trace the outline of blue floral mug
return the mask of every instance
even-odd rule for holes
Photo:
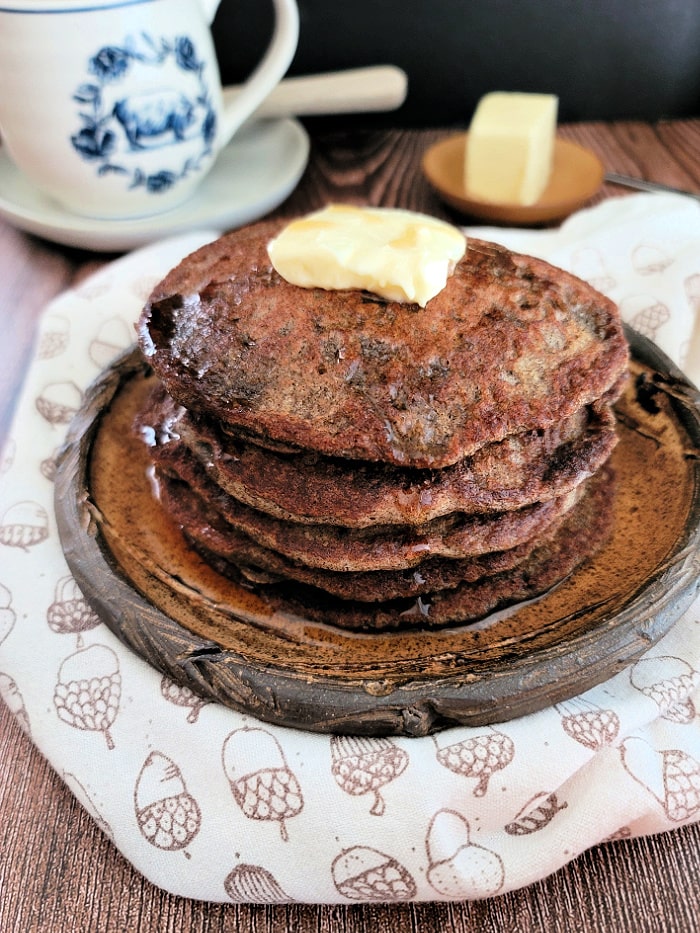
[[[219,0],[0,0],[0,137],[14,163],[36,187],[74,213],[97,218],[133,218],[157,214],[179,205],[193,193],[221,150],[283,77],[294,55],[298,39],[298,11],[294,0],[274,0],[275,26],[271,41],[259,64],[238,94],[223,96],[210,28]]]

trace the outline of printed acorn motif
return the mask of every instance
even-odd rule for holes
[[[74,382],[61,382],[48,384],[36,399],[36,407],[39,412],[49,424],[56,425],[68,424],[82,404],[82,393]]]
[[[288,834],[285,821],[299,813],[303,807],[303,794],[295,776],[289,769],[281,747],[276,738],[265,729],[247,726],[233,731],[224,742],[222,750],[222,763],[235,800],[249,819],[279,822],[282,841],[288,841]]]
[[[655,244],[641,243],[636,246],[632,252],[632,264],[636,272],[642,275],[649,275],[664,271],[673,261],[671,257],[662,249]]]
[[[104,322],[99,329],[97,334],[90,344],[89,349],[90,358],[100,370],[105,369],[114,359],[120,353],[130,345],[131,340],[127,325],[121,318],[114,317]]]
[[[632,737],[624,740],[620,748],[623,766],[633,779],[651,793],[662,807],[669,820],[676,822],[684,821],[700,811],[700,763],[684,751],[676,749],[658,751],[641,738]]]
[[[691,667],[685,660],[671,656],[651,658],[643,658],[634,665],[630,672],[630,679],[633,686],[657,704],[663,718],[679,724],[688,724],[695,718],[696,710],[690,695],[695,689],[700,681],[700,674]]]
[[[620,303],[620,311],[624,320],[630,324],[638,331],[650,339],[654,339],[659,328],[670,319],[670,312],[667,306],[652,296],[643,294],[638,294],[625,297]]]
[[[26,735],[31,735],[30,721],[25,707],[23,698],[13,678],[9,675],[5,673],[0,673],[0,696],[15,717],[19,726]]]
[[[382,815],[385,809],[385,801],[379,793],[380,789],[398,777],[407,768],[409,758],[406,752],[397,746],[389,738],[372,738],[360,736],[332,736],[330,745],[332,761],[331,770],[336,781],[343,791],[351,795],[374,794],[374,801],[370,810],[371,815]]]
[[[332,876],[336,888],[341,895],[351,900],[373,902],[388,902],[409,901],[415,897],[417,890],[415,881],[407,869],[395,859],[371,847],[355,846],[341,852],[332,863]]]
[[[60,719],[76,729],[103,732],[110,751],[115,746],[109,730],[118,713],[121,691],[121,677],[117,657],[111,649],[101,644],[79,650],[65,659],[60,667],[54,693],[54,705]]]
[[[0,583],[0,644],[7,638],[14,626],[16,619],[16,614],[12,606],[12,594],[4,585]]]
[[[632,832],[629,826],[623,826],[618,829],[603,839],[601,840],[601,844],[609,843],[632,838]]]
[[[15,547],[26,550],[42,542],[48,538],[48,516],[45,509],[37,502],[30,500],[25,500],[14,504],[7,509],[0,520],[0,543],[10,547]]]
[[[224,881],[224,887],[229,898],[235,903],[270,904],[282,904],[295,902],[284,891],[270,872],[262,866],[242,864],[235,868],[229,873]]]
[[[580,696],[556,705],[555,709],[559,712],[563,729],[571,738],[588,748],[595,751],[613,743],[619,732],[620,725],[619,718],[613,710],[603,709]]]
[[[479,779],[473,791],[474,796],[480,797],[486,794],[490,778],[495,772],[503,769],[513,760],[515,749],[513,742],[506,734],[493,729],[469,739],[445,746],[440,746],[441,737],[433,737],[437,750],[436,756],[439,763],[452,772],[466,777]]]
[[[68,319],[61,315],[52,315],[45,320],[45,328],[40,335],[36,358],[43,360],[53,358],[61,354],[68,347],[70,328]]]
[[[162,695],[166,700],[174,705],[181,707],[188,708],[187,722],[192,723],[196,722],[198,718],[200,710],[209,702],[195,694],[189,686],[182,684],[178,684],[166,675],[163,675],[160,686]]]
[[[452,899],[480,899],[496,895],[503,887],[505,875],[503,860],[496,853],[471,841],[469,822],[456,811],[445,809],[437,812],[431,821],[426,838],[426,847],[428,859],[427,879],[432,888],[445,897]]]
[[[592,247],[585,247],[578,250],[573,254],[571,262],[571,271],[580,278],[585,280],[599,291],[606,293],[616,286],[616,281],[609,273],[604,259],[600,251]]]
[[[506,833],[513,835],[526,835],[541,830],[549,824],[556,814],[568,806],[567,802],[559,803],[556,794],[544,791],[532,797],[521,809],[512,821],[504,826]]]
[[[42,459],[39,466],[41,474],[50,482],[54,482],[57,468],[57,459],[59,450],[57,447],[49,457]]]
[[[81,633],[91,629],[100,624],[100,619],[85,599],[73,577],[69,575],[58,580],[55,591],[54,601],[47,610],[47,621],[51,630],[59,634],[77,634],[77,646],[82,648],[82,640]]]
[[[184,849],[199,831],[201,824],[201,812],[196,800],[187,790],[180,770],[176,764],[164,754],[154,751],[147,758],[137,779],[134,794],[135,811],[140,831],[149,843],[162,850],[173,851]]]

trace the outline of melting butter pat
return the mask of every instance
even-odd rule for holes
[[[558,99],[555,95],[508,92],[493,92],[481,98],[470,123],[465,163],[465,187],[468,194],[477,199],[491,202],[530,205],[538,201],[547,186],[551,172],[557,120]]]
[[[448,277],[466,250],[466,237],[454,226],[429,216],[401,209],[332,205],[292,222],[268,245],[268,253],[277,272],[290,283],[307,288],[317,287],[330,290],[362,289],[393,301],[416,303],[422,307],[444,288]]]

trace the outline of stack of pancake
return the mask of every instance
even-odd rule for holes
[[[423,308],[355,290],[330,291],[293,286],[274,270],[266,249],[281,224],[264,222],[231,233],[186,258],[153,290],[139,322],[139,344],[159,380],[138,420],[138,429],[150,448],[162,503],[192,546],[216,570],[257,590],[274,606],[317,621],[364,631],[464,624],[544,592],[564,578],[601,545],[610,530],[612,472],[608,464],[616,439],[613,409],[627,370],[627,347],[616,306],[584,282],[543,262],[473,238],[442,291]]]

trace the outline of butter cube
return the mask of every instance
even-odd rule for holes
[[[509,204],[532,205],[538,201],[547,186],[551,172],[557,119],[558,99],[555,95],[508,92],[494,92],[481,97],[470,124],[465,163],[465,188],[469,196],[486,201]]]
[[[268,245],[268,253],[274,267],[283,278],[296,286],[331,290],[363,289],[393,301],[416,303],[422,307],[444,287],[448,277],[466,250],[466,237],[456,227],[430,216],[402,209],[359,207],[335,204],[291,222]]]

